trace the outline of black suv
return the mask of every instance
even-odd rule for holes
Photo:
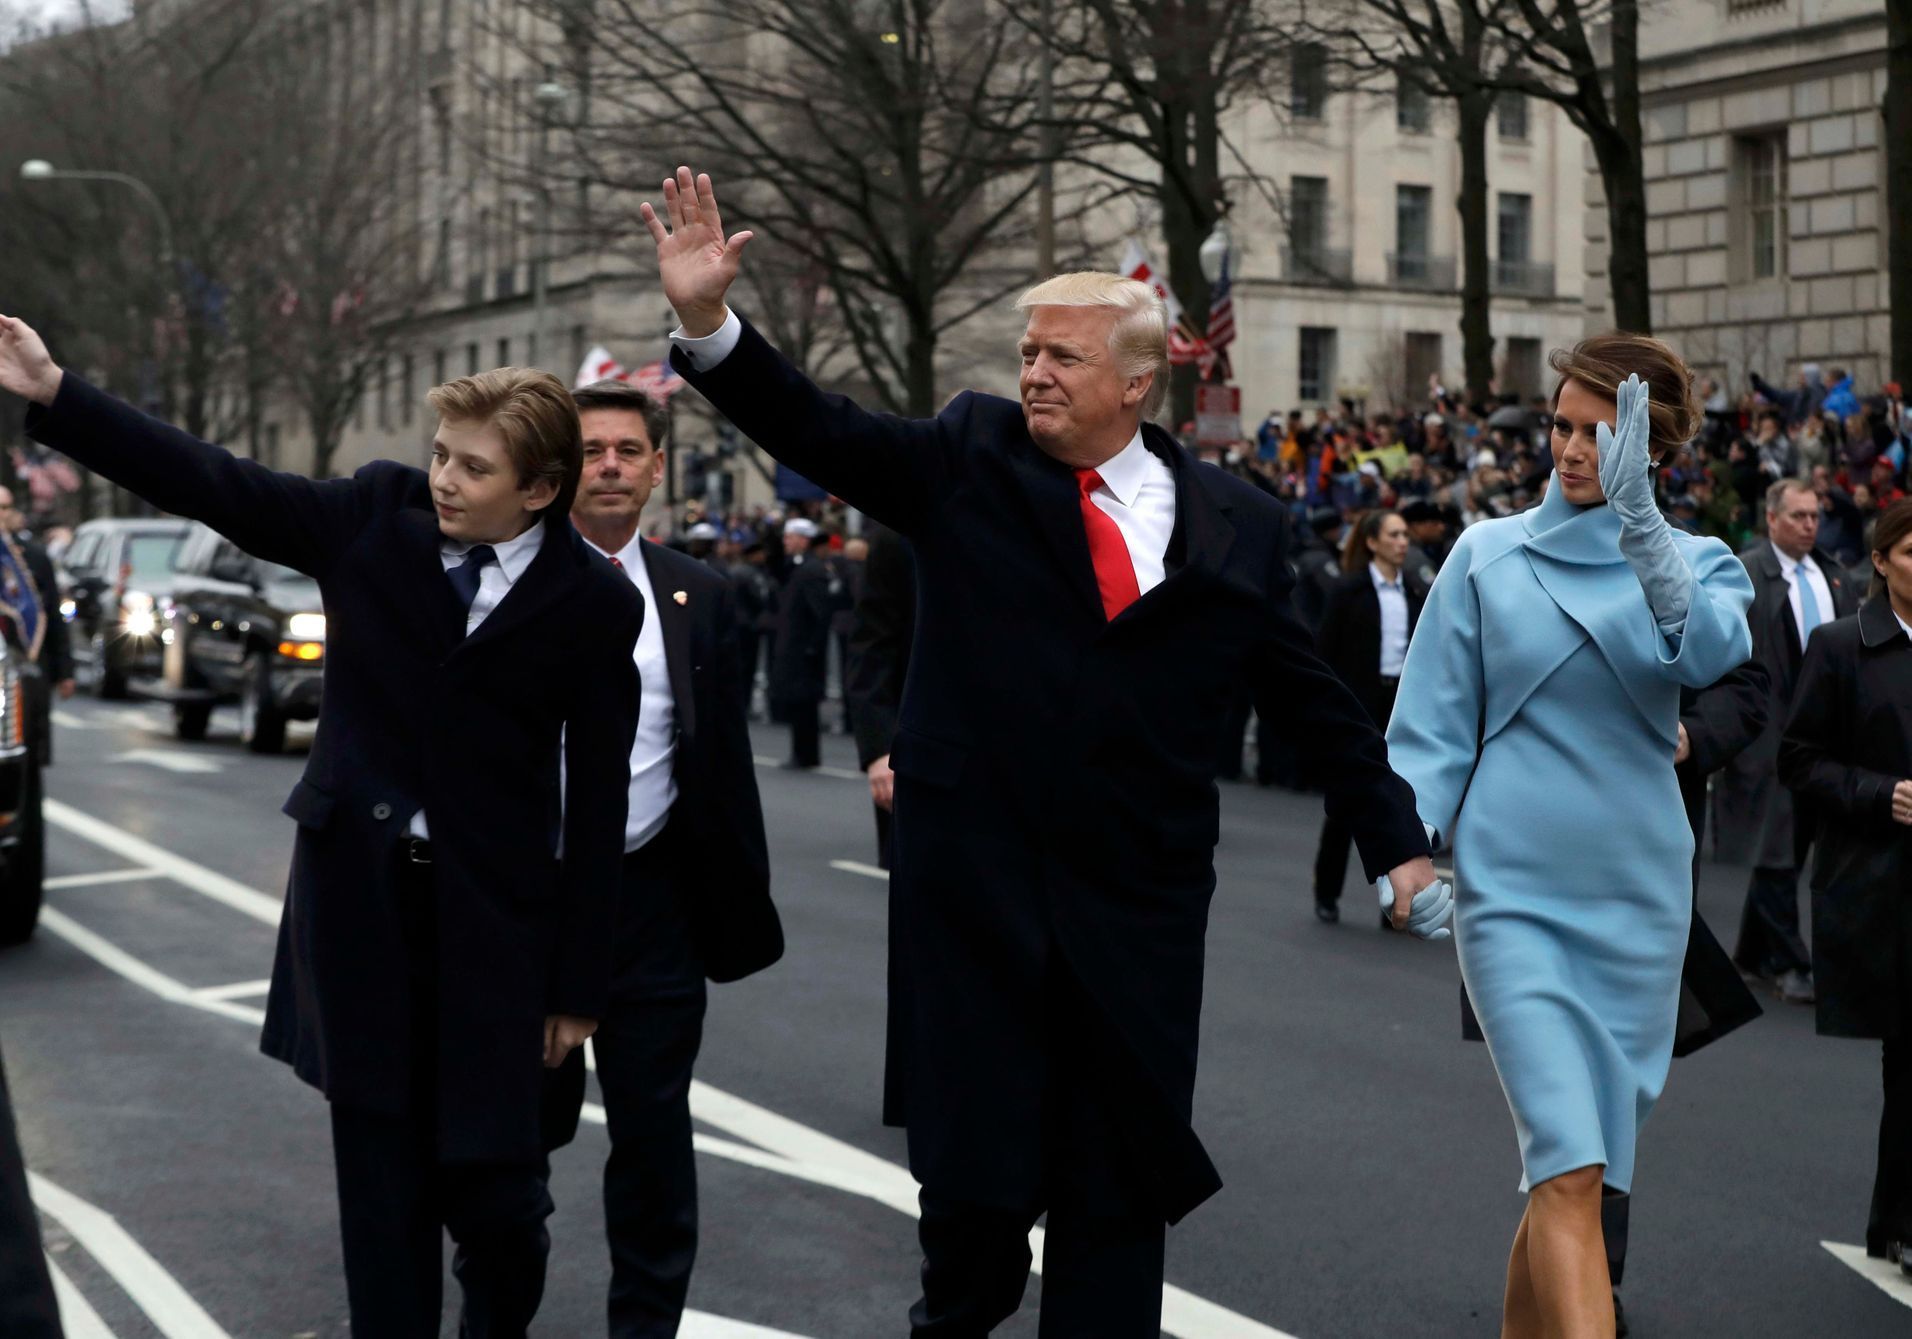
[[[65,579],[61,615],[69,620],[76,677],[91,685],[101,698],[124,698],[132,678],[159,673],[162,649],[161,633],[181,545],[193,523],[176,519],[101,519],[80,524],[60,561]]]
[[[177,736],[191,741],[204,738],[213,708],[226,702],[239,704],[241,740],[255,753],[276,753],[284,748],[287,721],[316,719],[320,706],[326,623],[317,582],[293,569],[257,559],[206,526],[194,524],[180,548],[162,638],[164,649],[161,682],[137,684],[139,694],[172,702]]]
[[[47,726],[46,715],[28,700],[35,691],[44,692],[45,686],[34,681],[39,671],[0,637],[0,946],[25,942],[32,934],[40,911],[45,860],[45,832],[42,812],[41,739],[34,737]]]
[[[254,754],[276,754],[285,747],[285,722],[313,720],[319,712],[319,686],[325,674],[325,613],[319,599],[319,584],[301,572],[255,557],[215,530],[195,524],[182,544],[166,618],[161,682],[137,685],[139,694],[172,702],[172,720],[179,738],[204,738],[213,707],[230,701],[239,703],[239,737]]]

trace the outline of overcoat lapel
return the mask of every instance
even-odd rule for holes
[[[579,562],[573,546],[580,543],[567,518],[560,523],[540,522],[547,526],[537,553],[524,575],[512,584],[499,604],[454,650],[454,656],[503,636],[547,608],[554,595],[561,589],[565,574]]]
[[[392,588],[402,604],[412,609],[427,638],[439,655],[447,652],[463,638],[464,616],[440,558],[442,537],[433,514],[422,509],[408,508],[395,512],[393,522],[403,557],[392,574]]]
[[[1662,637],[1618,546],[1619,520],[1608,505],[1577,509],[1563,498],[1556,478],[1542,507],[1525,520],[1531,534],[1523,545],[1536,578],[1561,612],[1591,637],[1643,719],[1672,746],[1677,743],[1677,710],[1667,711],[1667,694],[1653,691],[1663,686],[1657,643]]]
[[[674,597],[668,561],[661,546],[646,541],[641,548],[655,598],[645,616],[658,618],[665,646],[668,675],[672,689],[674,716],[680,734],[688,738],[695,734],[694,696],[692,689],[692,638],[691,615],[687,604],[679,604]]]
[[[1173,439],[1150,423],[1143,426],[1144,445],[1170,467],[1174,479],[1176,518],[1165,558],[1166,578],[1117,616],[1118,624],[1149,616],[1207,580],[1218,580],[1236,534],[1228,516],[1230,507],[1218,501],[1204,485],[1198,465]]]
[[[1077,487],[1071,470],[1048,456],[1026,439],[1011,444],[1007,453],[1013,473],[1033,510],[1035,527],[1056,557],[1066,585],[1100,619],[1105,617],[1084,530]]]

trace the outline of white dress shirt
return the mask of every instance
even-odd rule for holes
[[[677,792],[673,768],[676,733],[674,703],[659,608],[644,555],[645,538],[637,534],[613,557],[644,598],[646,612],[633,653],[641,684],[640,714],[631,759],[625,851],[634,852],[654,838],[667,823]]]
[[[491,545],[496,558],[481,570],[480,583],[467,617],[466,636],[470,635],[503,600],[511,587],[528,569],[541,547],[545,527],[541,520],[516,538]],[[462,564],[473,545],[441,539],[440,562],[447,573]],[[412,837],[429,838],[425,812],[421,809],[412,818],[408,831]]]
[[[1098,469],[1104,484],[1091,494],[1092,503],[1115,521],[1124,539],[1137,577],[1138,594],[1145,594],[1164,579],[1166,553],[1175,523],[1175,487],[1172,469],[1145,446],[1139,428],[1126,447]],[[679,328],[669,337],[699,372],[711,370],[733,351],[741,335],[742,323],[734,311],[728,311],[722,326],[707,337],[690,337]]]
[[[1893,611],[1895,618],[1909,639],[1912,639],[1912,623],[1908,623],[1907,620],[1899,615],[1895,607]]]
[[[1379,673],[1385,677],[1400,678],[1409,640],[1409,613],[1400,573],[1390,582],[1377,563],[1370,562],[1369,571],[1379,603],[1381,628]]]
[[[1774,544],[1772,548],[1788,584],[1790,607],[1803,649],[1809,637],[1809,630],[1804,627],[1799,587],[1795,575],[1796,569],[1802,569],[1813,591],[1818,611],[1818,625],[1833,621],[1837,615],[1829,585],[1819,567],[1810,555],[1796,562]]]

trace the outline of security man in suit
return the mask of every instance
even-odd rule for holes
[[[639,592],[584,543],[566,520],[583,457],[575,406],[562,384],[545,373],[511,367],[447,383],[429,393],[439,417],[428,471],[376,460],[350,478],[319,481],[272,471],[149,418],[59,369],[26,324],[0,316],[0,386],[30,399],[27,431],[162,509],[201,520],[257,556],[317,578],[328,617],[325,702],[304,775],[283,808],[299,824],[261,1046],[330,1098],[346,1276],[354,1339],[417,1339],[440,1328],[443,1234],[454,1238],[467,1339],[520,1339],[541,1301],[549,1244],[543,1154],[567,1133],[551,1124],[563,1087],[583,1085],[581,1044],[607,1010],[629,770],[639,691],[631,653],[645,612]]]
[[[812,550],[821,532],[813,520],[793,516],[783,526],[785,566],[778,596],[769,685],[773,714],[789,722],[793,750],[785,768],[810,769],[820,765],[820,704],[825,694],[828,648],[834,616],[848,602],[845,587],[828,558]]]
[[[1756,742],[1728,764],[1728,794],[1740,796],[1757,821],[1751,876],[1733,959],[1743,971],[1771,981],[1776,994],[1787,1003],[1812,1003],[1811,955],[1800,933],[1797,879],[1813,839],[1809,824],[1797,822],[1792,794],[1778,781],[1776,767],[1780,739],[1811,631],[1821,624],[1856,612],[1860,594],[1833,558],[1816,545],[1821,511],[1811,484],[1803,480],[1785,478],[1771,485],[1766,498],[1767,536],[1740,553],[1756,592],[1748,617],[1753,639],[1753,658],[1766,669],[1770,688],[1765,728]]]
[[[1159,1336],[1165,1229],[1218,1189],[1219,1177],[1192,1128],[1204,943],[1219,819],[1214,778],[1228,704],[1241,681],[1255,681],[1294,704],[1299,742],[1321,763],[1329,804],[1352,815],[1368,872],[1385,880],[1399,922],[1424,935],[1444,934],[1452,896],[1435,875],[1410,788],[1387,768],[1385,741],[1320,659],[1290,606],[1286,511],[1251,484],[1199,464],[1151,419],[1167,392],[1167,321],[1157,294],[1114,274],[1061,275],[1024,295],[1020,403],[967,391],[928,420],[877,415],[819,389],[726,306],[748,235],[726,236],[709,180],[682,169],[664,191],[669,228],[648,203],[640,209],[657,247],[661,284],[679,319],[672,365],[744,432],[803,475],[912,540],[919,584],[916,642],[891,759],[896,778],[893,882],[905,910],[912,995],[908,1118],[910,1168],[921,1183],[922,1297],[910,1311],[914,1339],[965,1339],[987,1333],[1019,1307],[1030,1265],[1029,1228],[1047,1212],[1042,1321],[1050,1333],[1129,1339]]]
[[[730,981],[770,965],[782,954],[782,931],[770,898],[767,847],[747,724],[747,703],[731,584],[708,563],[641,538],[639,520],[652,491],[663,480],[668,416],[662,403],[628,383],[606,380],[575,391],[584,440],[584,473],[571,516],[583,538],[627,578],[652,612],[634,647],[643,700],[629,771],[629,792],[610,1005],[592,1041],[612,1145],[604,1176],[604,1203],[612,1266],[608,1311],[612,1339],[667,1339],[678,1331],[697,1247],[697,1200],[689,1090],[706,1008],[705,978]]]
[[[1426,587],[1403,570],[1409,551],[1408,528],[1402,516],[1393,510],[1377,509],[1366,512],[1350,531],[1342,558],[1343,575],[1330,588],[1315,641],[1322,657],[1355,694],[1377,728],[1385,729],[1392,711],[1409,640],[1426,596]],[[1314,906],[1317,919],[1331,924],[1339,921],[1339,903],[1352,836],[1345,820],[1331,814],[1324,819],[1314,871]],[[1390,928],[1383,914],[1382,928]]]

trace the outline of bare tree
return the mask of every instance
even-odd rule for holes
[[[1647,214],[1642,151],[1639,51],[1639,0],[1513,0],[1513,9],[1494,23],[1511,41],[1522,44],[1526,57],[1524,77],[1511,71],[1505,83],[1561,107],[1591,145],[1603,183],[1609,227],[1608,274],[1615,327],[1639,333],[1651,333],[1650,281],[1646,237]],[[1603,68],[1593,31],[1605,26],[1609,60]]]
[[[572,0],[530,0],[549,28],[565,31],[580,104],[569,128],[583,176],[625,201],[624,219],[680,160],[711,170],[737,223],[760,230],[780,254],[756,280],[766,310],[792,334],[822,337],[825,323],[839,329],[853,364],[880,404],[899,412],[927,415],[939,407],[937,354],[943,336],[1026,281],[1027,196],[1036,174],[1036,62],[1004,4],[987,0],[596,0],[585,27]],[[668,161],[649,151],[659,124],[670,126]],[[781,280],[792,286],[773,297],[762,286]]]
[[[1912,0],[1886,0],[1888,25],[1887,86],[1884,109],[1887,162],[1886,206],[1891,307],[1891,370],[1901,387],[1912,386]]]
[[[1265,0],[1055,0],[1049,31],[1032,30],[1056,61],[1055,96],[1059,155],[1123,188],[1151,193],[1160,207],[1170,283],[1194,321],[1205,321],[1210,289],[1200,265],[1199,248],[1224,209],[1224,120],[1241,103],[1264,100],[1278,62],[1294,50],[1293,34]],[[1177,423],[1192,417],[1197,368],[1177,367],[1172,380],[1172,412]]]
[[[1517,38],[1506,22],[1515,0],[1357,0],[1365,20],[1317,28],[1322,41],[1351,50],[1356,72],[1383,77],[1419,91],[1429,97],[1454,103],[1462,172],[1456,203],[1461,225],[1461,331],[1466,391],[1471,403],[1486,403],[1494,376],[1488,210],[1487,129],[1504,81],[1517,74],[1533,40]]]

